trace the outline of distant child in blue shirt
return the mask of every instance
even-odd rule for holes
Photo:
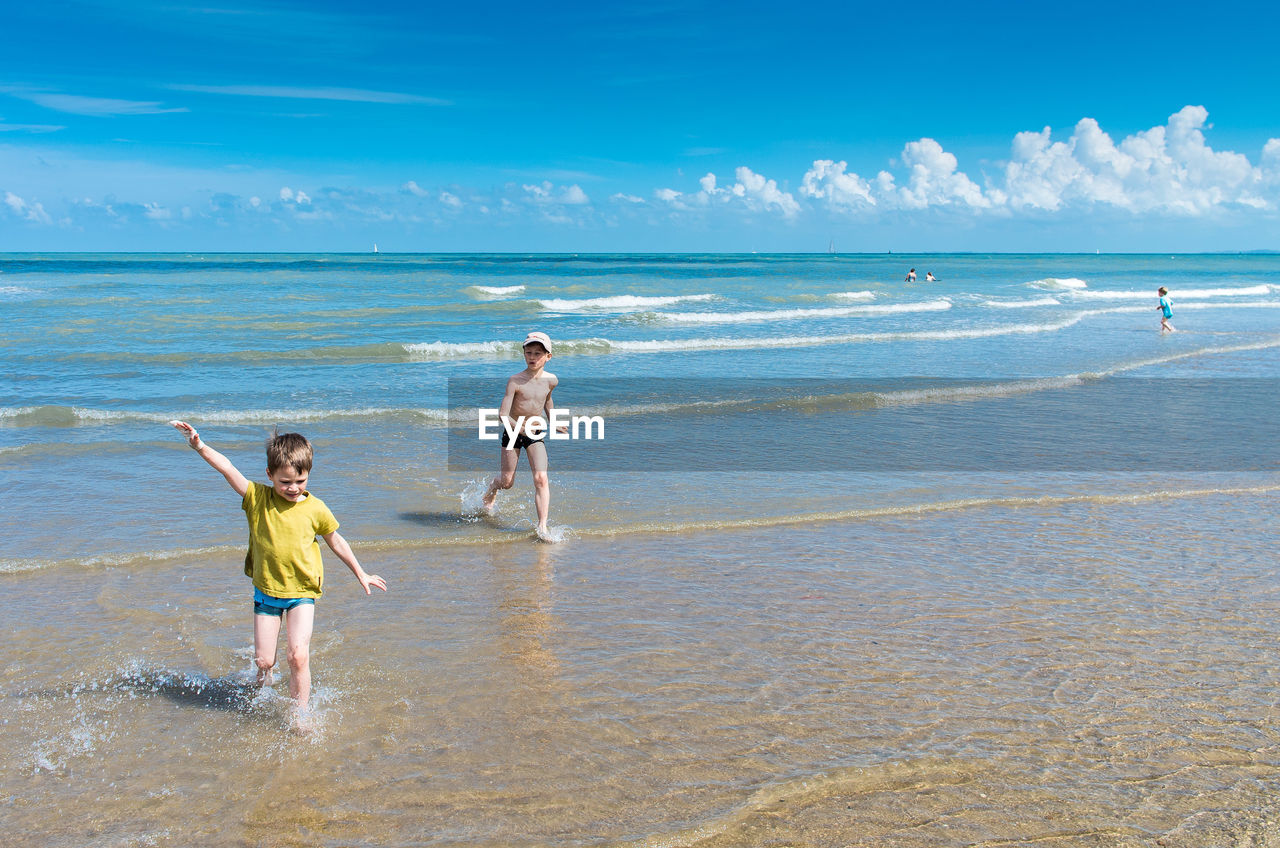
[[[1160,287],[1158,290],[1159,300],[1157,308],[1162,311],[1161,332],[1174,332],[1175,330],[1170,321],[1172,314],[1171,303],[1168,297],[1168,293],[1166,287]]]

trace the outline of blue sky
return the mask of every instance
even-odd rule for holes
[[[1261,1],[1158,7],[1146,2],[1004,3],[669,2],[549,3],[254,2],[221,0],[197,7],[167,0],[79,0],[7,7],[0,85],[0,250],[328,251],[540,251],[825,251],[832,241],[841,252],[990,250],[1141,251],[1280,249],[1280,71],[1262,35],[1277,31],[1280,13]]]

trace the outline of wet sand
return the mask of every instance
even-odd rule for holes
[[[193,557],[90,568],[67,565],[5,576],[2,745],[6,845],[537,845],[733,846],[1170,845],[1277,845],[1275,792],[1280,786],[1280,728],[1276,721],[1276,577],[1273,493],[968,508],[774,527],[575,538],[561,545],[515,544],[379,548],[362,559],[391,583],[389,594],[368,599],[332,559],[312,650],[320,730],[311,737],[289,733],[285,682],[245,698],[238,686],[250,664],[249,590],[233,556]]]

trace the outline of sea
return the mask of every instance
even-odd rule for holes
[[[1280,592],[1276,498],[1280,488],[1280,255],[920,254],[883,255],[0,254],[0,753],[0,814],[6,846],[599,846],[639,848],[762,846],[1280,846]],[[253,687],[251,586],[241,570],[248,533],[236,494],[184,442],[168,421],[186,420],[251,479],[265,480],[264,441],[275,431],[304,433],[316,448],[309,489],[333,510],[362,565],[389,585],[369,597],[330,552],[312,641],[313,713],[299,725],[282,672],[271,687]],[[568,432],[549,437],[550,535],[539,539],[527,460],[490,515],[478,503],[501,458],[494,416],[532,330],[552,339],[553,410]],[[1168,288],[1176,332],[1161,333],[1156,290]]]

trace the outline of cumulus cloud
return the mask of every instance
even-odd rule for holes
[[[884,196],[896,199],[898,206],[908,209],[923,209],[932,206],[962,205],[974,208],[986,208],[991,206],[991,202],[968,176],[958,170],[958,160],[954,155],[944,150],[938,142],[928,137],[906,144],[902,156],[903,163],[909,170],[909,179],[905,186],[894,186],[893,175],[883,170],[877,177],[877,182]]]
[[[986,192],[958,168],[958,159],[934,139],[924,138],[906,144],[899,158],[907,170],[905,182],[900,184],[894,174],[887,170],[880,171],[872,181],[849,171],[845,161],[816,160],[803,177],[800,192],[802,196],[814,199],[820,204],[839,211],[863,211],[875,208],[893,210],[923,210],[928,208],[957,206],[974,210],[987,209],[1002,202],[1004,197],[998,190]]]
[[[1274,211],[1280,207],[1280,139],[1269,140],[1256,167],[1244,154],[1211,149],[1205,138],[1208,112],[1201,106],[1188,106],[1168,118],[1167,124],[1130,135],[1117,143],[1091,118],[1080,119],[1069,138],[1054,141],[1052,128],[1018,133],[1012,141],[1010,155],[997,178],[983,188],[961,171],[957,159],[932,138],[907,143],[899,159],[907,171],[902,180],[886,169],[869,180],[849,171],[846,161],[816,160],[802,179],[800,194],[822,208],[853,214],[886,209],[920,210],[945,207],[982,211],[1041,214],[1106,206],[1140,215],[1198,216],[1223,207]]]
[[[1165,123],[1115,139],[1090,117],[1065,132],[1045,128],[1016,134],[1003,161],[968,163],[932,137],[905,142],[895,158],[861,173],[834,156],[813,161],[799,178],[774,179],[741,165],[728,176],[710,170],[678,187],[660,186],[648,192],[613,191],[597,204],[582,187],[587,177],[509,183],[486,189],[451,184],[446,187],[407,181],[394,187],[293,189],[294,184],[324,184],[308,174],[250,174],[211,197],[198,188],[224,176],[202,173],[178,186],[167,172],[162,181],[151,166],[126,169],[131,178],[40,190],[20,165],[9,169],[28,180],[0,190],[0,219],[125,231],[129,228],[233,227],[238,220],[251,229],[271,222],[293,232],[361,224],[400,224],[406,232],[492,223],[614,228],[623,220],[659,229],[694,217],[728,223],[794,222],[825,214],[869,221],[882,217],[930,215],[1045,219],[1105,211],[1138,219],[1215,217],[1223,224],[1273,222],[1280,212],[1280,138],[1269,140],[1255,156],[1211,147],[1207,109],[1190,105],[1170,116]],[[87,199],[39,202],[24,199],[36,195]],[[127,183],[136,194],[117,198],[117,186]],[[83,172],[95,176],[105,171],[96,164]]]
[[[1004,171],[1009,207],[1055,211],[1069,205],[1107,205],[1137,213],[1200,215],[1219,207],[1240,206],[1258,209],[1276,208],[1276,198],[1267,199],[1262,193],[1276,169],[1274,139],[1264,149],[1260,166],[1254,167],[1243,154],[1212,150],[1203,135],[1209,113],[1202,106],[1187,106],[1170,117],[1167,124],[1134,134],[1116,144],[1092,118],[1081,119],[1069,139],[1052,143],[1050,127],[1038,133],[1019,133],[1014,140],[1011,157]]]
[[[539,184],[521,186],[527,198],[538,204],[549,204],[575,206],[587,205],[591,200],[577,184],[557,188],[551,181],[545,181]]]
[[[872,196],[870,184],[856,174],[848,173],[846,161],[817,160],[803,178],[800,190],[802,196],[824,201],[831,206],[840,209],[861,209],[878,205],[876,199]]]
[[[682,210],[717,207],[731,207],[753,212],[772,211],[787,219],[796,216],[801,210],[800,205],[790,193],[780,189],[776,181],[756,173],[746,166],[740,166],[735,171],[736,182],[726,187],[719,187],[717,175],[709,172],[699,180],[700,191],[693,193],[683,193],[667,188],[656,190],[654,196],[657,200],[673,209]]]

